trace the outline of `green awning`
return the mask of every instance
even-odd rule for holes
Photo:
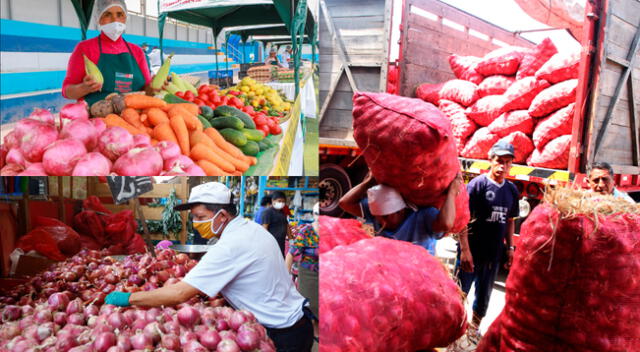
[[[94,0],[70,0],[73,6],[77,15],[80,24],[81,32],[81,36],[82,40],[86,40],[86,33],[90,22],[94,4]]]

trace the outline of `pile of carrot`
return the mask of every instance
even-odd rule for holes
[[[132,94],[125,96],[126,109],[120,115],[110,114],[103,118],[105,123],[108,127],[117,126],[124,128],[133,135],[141,134],[151,136],[152,146],[161,141],[172,141],[180,147],[182,154],[188,156],[201,167],[208,176],[233,175],[242,175],[251,165],[255,165],[257,161],[256,157],[247,156],[238,148],[225,140],[219,132],[214,128],[203,129],[203,125],[197,117],[199,110],[198,106],[190,103],[170,104],[161,99],[140,94]]]

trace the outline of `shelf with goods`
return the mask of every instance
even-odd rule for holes
[[[268,192],[279,191],[283,192],[287,198],[287,204],[294,212],[288,217],[294,224],[305,223],[311,223],[313,220],[311,213],[313,205],[318,201],[319,194],[317,177],[296,176],[290,177],[260,177],[257,204],[259,204],[261,200]],[[294,205],[296,194],[300,196],[299,205]]]

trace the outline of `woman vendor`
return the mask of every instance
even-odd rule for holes
[[[77,45],[70,57],[67,70],[67,74],[63,83],[62,93],[65,98],[78,100],[84,99],[90,106],[113,92],[124,93],[144,90],[148,96],[157,93],[150,88],[151,77],[144,52],[139,46],[125,41],[122,35],[126,28],[127,11],[124,0],[97,0],[95,3],[94,20],[97,21],[100,33],[97,37],[82,41]],[[97,65],[104,78],[103,84],[94,81],[90,76],[85,74],[84,55]]]

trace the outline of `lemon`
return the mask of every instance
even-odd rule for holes
[[[245,93],[250,91],[250,88],[247,86],[243,86],[239,89],[243,92],[245,92]]]

